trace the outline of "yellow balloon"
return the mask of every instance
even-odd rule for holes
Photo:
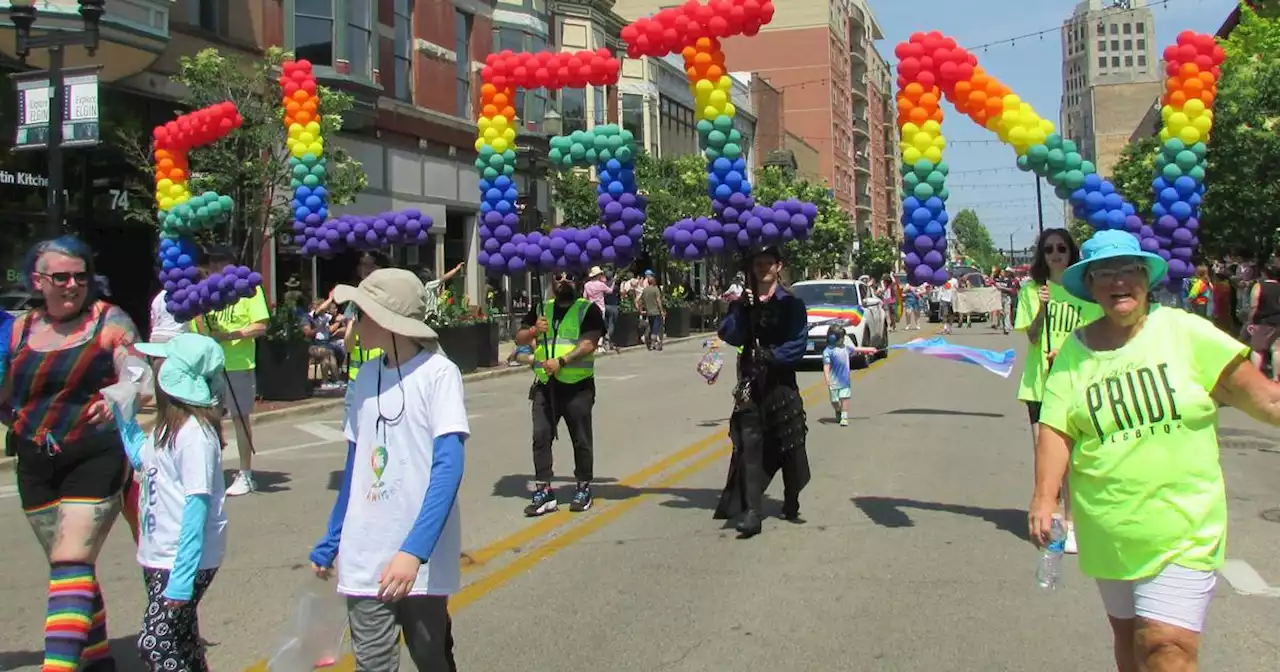
[[[483,132],[483,136],[491,145],[493,140],[499,137],[499,131],[491,126]]]
[[[1044,144],[1047,137],[1042,127],[1038,125],[1038,126],[1027,131],[1027,140],[1028,146]]]
[[[477,138],[474,144],[475,149],[477,152],[481,152],[482,147],[486,146],[485,140],[482,138]]]
[[[1165,104],[1161,108],[1161,116],[1162,120],[1167,122],[1174,113],[1175,112],[1174,108],[1170,105]]]
[[[728,102],[728,95],[722,90],[716,90],[711,93],[709,98],[710,104],[717,107],[721,107]]]
[[[505,116],[497,115],[491,121],[491,126],[501,131],[506,130],[509,126],[509,120]]]
[[[1017,94],[1009,93],[1002,99],[1005,111],[1011,111],[1018,110],[1021,103],[1022,102],[1020,98]]]
[[[903,154],[903,159],[906,164],[913,165],[918,162],[921,157],[922,159],[922,152],[913,147],[908,145],[904,145]]]
[[[726,103],[724,106],[723,111],[725,115],[731,118],[736,117],[736,106],[732,103]]]
[[[901,139],[908,140],[923,129],[911,122],[908,122],[901,127]]]
[[[937,147],[931,147],[922,152],[922,157],[935,164],[939,163],[942,159],[943,153],[941,149]]]
[[[317,139],[315,141],[306,147],[306,153],[312,154],[319,158],[323,153],[323,139]]]
[[[167,191],[174,183],[171,179],[167,178],[163,178],[156,183],[156,187],[157,191]]]
[[[945,137],[940,134],[933,137],[932,143],[932,147],[938,148],[940,150],[945,149],[946,145]]]
[[[321,131],[321,127],[319,123],[315,121],[311,121],[306,124],[305,129],[308,132],[314,135],[320,135]]]
[[[931,119],[922,124],[920,130],[931,135],[937,135],[941,133],[941,126],[938,122]]]
[[[1178,138],[1186,145],[1193,145],[1201,140],[1201,132],[1193,126],[1188,125],[1182,128],[1177,134]]]
[[[183,195],[186,191],[185,187],[179,184],[175,184],[170,186],[168,192],[170,196],[176,199]]]
[[[1200,116],[1192,121],[1191,126],[1203,136],[1207,136],[1212,127],[1212,119],[1205,116]]]
[[[492,123],[490,119],[486,117],[480,117],[477,121],[477,129],[481,135],[491,127]]]
[[[307,144],[308,145],[314,142],[315,138],[312,134],[304,132],[297,136],[297,141],[303,144]]]
[[[719,111],[715,106],[708,105],[702,109],[702,119],[712,120],[719,115]]]
[[[727,93],[731,91],[733,82],[732,77],[725,75],[720,78],[716,83],[716,88]]]
[[[696,94],[708,94],[716,88],[716,86],[711,80],[701,79],[696,81],[694,88]]]
[[[913,146],[922,151],[932,146],[934,136],[925,132],[922,132],[915,135],[912,139],[912,146]]]
[[[497,137],[490,142],[490,145],[496,153],[504,153],[508,147],[508,141],[503,137]]]
[[[1162,142],[1166,142],[1172,137],[1167,127],[1161,129],[1159,133],[1159,137]]]
[[[1045,137],[1054,134],[1056,130],[1056,127],[1052,121],[1042,118],[1040,122],[1040,127]]]
[[[292,136],[296,136],[297,134],[301,133],[306,129],[303,125],[295,122],[295,123],[289,125],[288,130],[288,135]]]
[[[1025,147],[1027,142],[1027,132],[1023,126],[1016,126],[1009,131],[1006,141],[1018,147]]]
[[[171,210],[175,204],[171,198],[165,197],[161,197],[157,196],[157,200],[162,210]]]
[[[1189,118],[1194,119],[1206,112],[1206,107],[1203,101],[1198,98],[1190,99],[1184,104],[1183,111]]]
[[[503,138],[510,144],[514,144],[516,137],[516,129],[508,127],[503,132]]]
[[[1186,115],[1181,112],[1174,112],[1167,121],[1167,124],[1173,133],[1180,133],[1182,129],[1189,125],[1189,120]]]
[[[1000,127],[1001,116],[989,117],[985,125],[986,128],[994,132],[998,132]]]

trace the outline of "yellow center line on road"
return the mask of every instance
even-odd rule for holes
[[[521,554],[510,562],[474,580],[449,599],[450,614],[455,614],[497,590],[543,561],[606,526],[640,505],[658,496],[657,492],[647,492],[626,500],[607,502],[602,499],[601,504],[586,515],[562,511],[546,516],[523,529],[476,551],[462,553],[463,572],[475,572],[504,554],[524,550]],[[669,488],[726,459],[732,452],[726,429],[717,431],[620,480],[617,485],[638,488],[677,465],[696,459],[680,469],[647,487],[657,490]],[[334,664],[325,668],[327,672],[353,672],[355,660],[350,653],[346,653]],[[827,388],[822,381],[800,391],[806,405],[817,401]],[[268,672],[265,658],[248,668],[245,672]],[[573,522],[578,523],[563,532],[537,544],[532,543]],[[851,381],[864,377],[876,369],[869,367],[852,373]]]

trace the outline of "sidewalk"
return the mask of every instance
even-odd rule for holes
[[[316,396],[303,400],[286,402],[256,400],[252,416],[253,425],[279,422],[302,416],[321,414],[341,408],[343,404],[343,391],[337,390],[330,392],[317,392]],[[529,375],[529,369],[525,366],[511,367],[504,364],[497,367],[480,369],[463,376],[464,384],[517,374]],[[668,338],[664,343],[668,345],[709,337],[712,332],[699,332],[686,337]],[[514,341],[499,343],[499,357],[504,360],[514,347]],[[0,473],[12,470],[15,458],[0,457]],[[620,353],[602,352],[597,355],[603,357],[626,353],[644,346],[635,346],[623,349]],[[7,434],[7,428],[0,424],[0,446]],[[141,411],[141,415],[149,415],[152,410],[149,406]],[[690,368],[696,362],[690,361]]]

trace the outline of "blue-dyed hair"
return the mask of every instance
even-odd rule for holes
[[[91,247],[76,235],[65,235],[54,239],[49,239],[36,243],[28,252],[23,263],[23,283],[28,291],[38,291],[31,279],[36,272],[39,259],[48,252],[82,260],[85,264],[85,270],[94,280],[89,283],[85,307],[90,306],[97,299],[99,286],[94,268],[94,253]]]

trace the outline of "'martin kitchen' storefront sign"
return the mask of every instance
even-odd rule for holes
[[[48,181],[46,177],[36,174],[23,171],[11,172],[6,170],[0,169],[0,185],[12,185],[33,187],[40,188],[47,187]]]

